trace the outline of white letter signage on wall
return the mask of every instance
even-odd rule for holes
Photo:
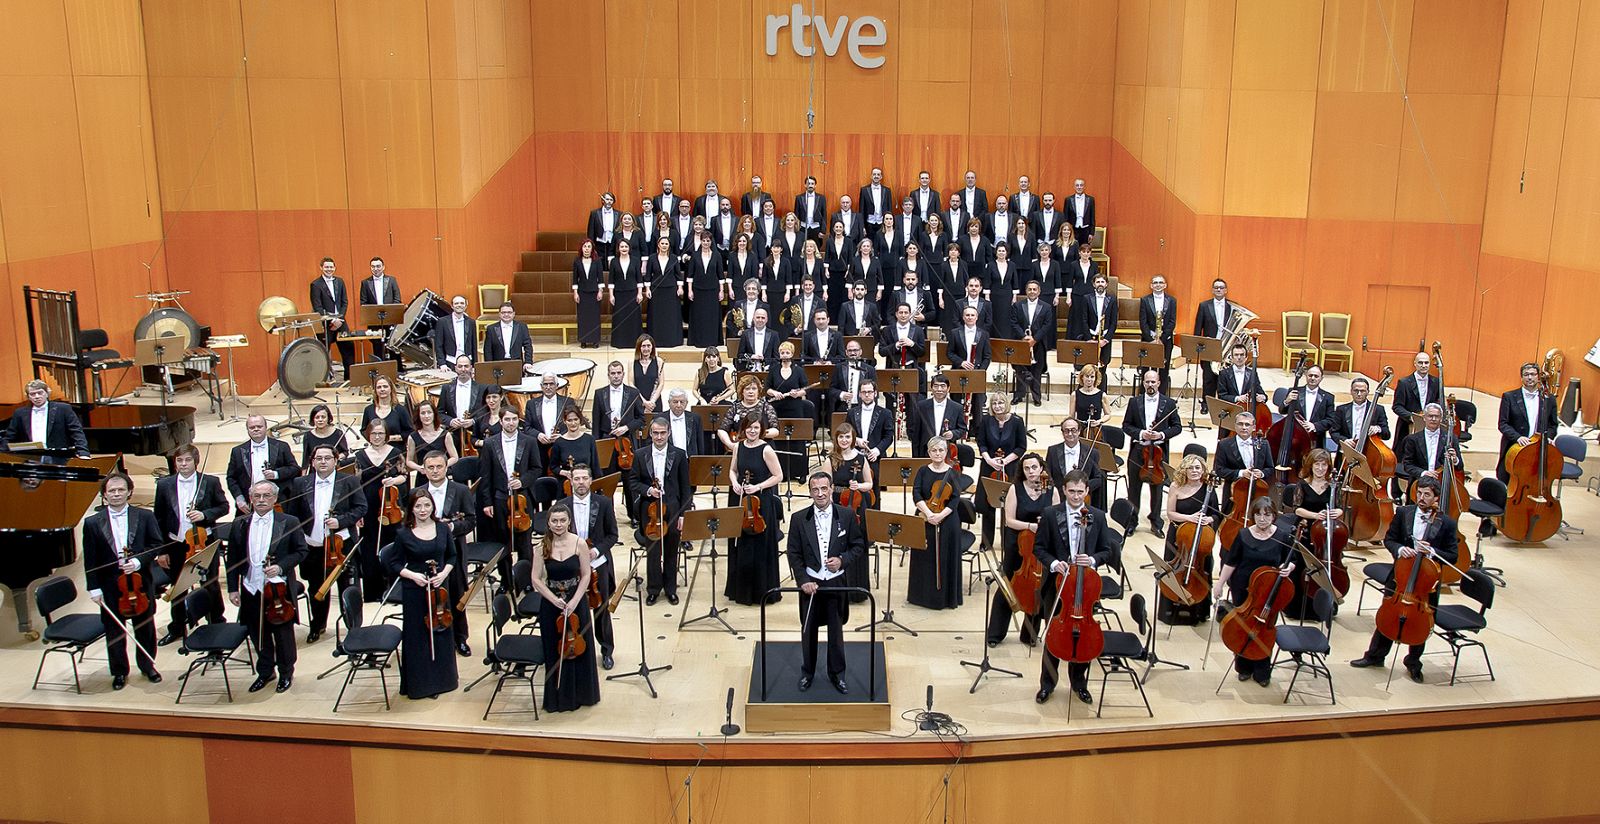
[[[881,53],[863,54],[863,47],[881,47],[887,43],[886,26],[882,20],[874,16],[861,16],[852,21],[841,14],[830,28],[825,18],[808,15],[801,4],[795,3],[788,15],[767,15],[765,23],[765,51],[768,56],[777,56],[779,33],[787,26],[790,30],[790,45],[795,54],[801,57],[811,57],[816,49],[808,40],[808,30],[813,29],[824,54],[831,57],[837,54],[841,43],[846,46],[850,60],[862,69],[875,69],[884,65],[886,59]]]

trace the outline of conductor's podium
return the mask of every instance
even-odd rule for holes
[[[755,645],[745,713],[745,727],[750,732],[888,731],[891,727],[891,710],[889,705],[884,646],[882,641],[845,641],[847,695],[837,692],[828,680],[825,671],[825,627],[819,637],[819,670],[809,690],[801,691],[797,685],[801,674],[802,650],[801,641],[762,641]]]

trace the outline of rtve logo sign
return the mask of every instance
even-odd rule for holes
[[[831,31],[823,17],[806,14],[801,4],[795,3],[788,15],[767,15],[765,23],[765,50],[767,55],[776,57],[778,46],[778,33],[786,26],[790,27],[790,40],[793,51],[800,57],[811,57],[815,50],[807,37],[807,28],[814,28],[823,51],[829,57],[837,54],[841,41],[845,42],[851,61],[860,68],[869,69],[881,68],[886,58],[880,54],[864,55],[861,47],[881,47],[887,40],[885,25],[881,19],[873,16],[862,16],[850,23],[845,15],[839,15]]]

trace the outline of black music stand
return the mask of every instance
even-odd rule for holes
[[[919,516],[893,513],[872,509],[866,511],[867,531],[868,540],[876,544],[887,544],[890,554],[891,563],[885,595],[885,606],[881,615],[870,622],[857,627],[854,631],[873,630],[880,624],[893,626],[914,637],[919,634],[895,619],[892,605],[893,561],[893,552],[896,547],[920,550],[926,550],[926,535],[922,528],[923,521]]]
[[[183,362],[185,349],[181,339],[175,336],[160,336],[158,337],[138,339],[136,343],[135,365],[142,368],[154,366],[159,368],[162,376],[160,392],[163,423],[168,419],[168,407],[172,391],[170,373],[170,365]],[[288,397],[291,411],[293,399]]]
[[[1155,570],[1153,577],[1154,588],[1151,601],[1152,607],[1150,615],[1152,622],[1140,659],[1146,662],[1147,666],[1141,680],[1147,680],[1151,672],[1157,664],[1170,666],[1182,670],[1190,670],[1189,665],[1161,658],[1157,650],[1157,639],[1160,620],[1160,583],[1163,578],[1171,575],[1175,572],[1157,551],[1147,546],[1146,549]],[[1209,615],[1208,620],[1216,620],[1215,615]]]
[[[876,374],[878,385],[883,392],[899,397],[909,394],[920,394],[920,372],[913,368],[886,368],[878,370]],[[897,429],[891,442],[891,451],[897,453],[902,429],[909,435],[909,416],[913,410],[906,408],[903,416],[896,421]],[[914,387],[907,390],[907,386]]]
[[[1137,371],[1130,386],[1130,396],[1137,396],[1142,389],[1143,373],[1148,370],[1164,368],[1166,364],[1165,347],[1161,342],[1124,342],[1121,354],[1122,365],[1128,365],[1131,359]]]
[[[363,304],[358,307],[358,318],[365,329],[383,329],[399,324],[403,319],[406,308],[406,304]]]
[[[811,463],[811,452],[815,436],[814,421],[806,418],[780,418],[776,421],[779,434],[772,440],[790,442],[798,442],[802,443],[808,474]],[[793,501],[794,493],[791,479],[784,478],[784,496],[786,501]],[[801,480],[805,481],[804,472]],[[782,454],[793,454],[788,451]]]
[[[637,613],[641,660],[637,671],[608,675],[606,680],[611,681],[634,677],[642,677],[653,700],[659,696],[650,677],[651,672],[666,671],[673,669],[671,664],[653,667],[648,664],[643,616],[645,599],[642,592],[643,584],[643,576],[639,574],[636,568],[630,572],[629,580],[635,587],[635,599],[640,605]],[[629,581],[625,581],[618,585],[625,588]]]
[[[1194,436],[1196,432],[1199,399],[1204,393],[1203,384],[1199,392],[1195,392],[1195,368],[1198,363],[1207,362],[1215,364],[1222,360],[1221,345],[1220,339],[1194,335],[1184,335],[1179,340],[1179,349],[1186,362],[1186,377],[1191,393],[1190,435]],[[1207,405],[1209,410],[1211,399],[1207,398]]]
[[[702,422],[702,428],[704,432],[714,432],[720,430],[724,422],[724,417],[730,408],[730,404],[703,404],[692,407],[692,411],[699,415]]]
[[[706,492],[710,495],[712,509],[718,505],[717,494],[722,482],[731,482],[732,462],[732,455],[703,455],[689,457],[690,484],[692,489],[691,498],[702,493],[698,490],[703,486],[710,486]],[[703,550],[695,554],[697,560],[705,555]],[[680,558],[680,569],[686,569],[683,563],[684,559]]]
[[[683,513],[684,523],[681,537],[689,542],[700,541],[710,546],[709,552],[702,551],[696,558],[695,572],[691,578],[685,600],[692,600],[694,588],[693,583],[697,578],[702,557],[709,557],[711,568],[711,596],[707,614],[688,619],[689,608],[686,602],[679,624],[680,631],[701,621],[715,621],[731,634],[737,635],[737,631],[721,616],[728,611],[718,605],[716,568],[718,556],[715,540],[719,538],[732,539],[741,533],[743,511],[739,506],[700,510],[693,510]]]
[[[827,423],[827,419],[822,414],[827,404],[828,394],[832,387],[832,382],[834,371],[834,364],[827,362],[804,364],[805,381],[808,388],[812,384],[820,385],[807,391],[808,396],[813,392],[818,393],[818,401],[814,402],[819,422]],[[834,430],[829,426],[830,434]]]
[[[995,666],[991,663],[987,638],[987,630],[988,611],[981,611],[982,627],[978,635],[983,653],[982,660],[977,662],[961,660],[959,665],[978,668],[968,694],[975,694],[977,687],[984,677],[992,672],[1011,677],[1023,678],[1023,673]],[[985,597],[983,603],[987,605],[992,603],[992,591],[996,581],[996,576],[1002,574],[998,569],[985,575]],[[1008,635],[1010,625],[1008,621],[1007,629]]]
[[[392,402],[398,404],[398,366],[393,360],[387,360],[354,364],[348,370],[347,380],[350,386],[356,388],[364,387],[370,390],[379,377],[385,377],[389,379],[391,387],[395,392],[396,397],[392,398]]]
[[[991,341],[992,361],[1007,364],[1008,373],[1012,373],[1012,391],[1014,396],[1017,385],[1014,373],[1018,367],[1034,366],[1034,348],[1023,340],[1007,339],[995,339]],[[1027,403],[1028,398],[1024,398],[1024,423],[1027,434],[1030,439],[1036,438],[1030,422],[1030,411],[1032,404]],[[1041,363],[1036,367],[1043,368]]]

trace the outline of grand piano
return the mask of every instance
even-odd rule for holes
[[[75,562],[78,555],[74,531],[98,493],[101,482],[120,460],[116,454],[85,459],[60,457],[65,463],[43,463],[34,455],[0,454],[0,586],[4,586],[17,613],[19,630],[33,639],[30,608],[25,596],[26,588],[33,582]]]
[[[179,446],[194,442],[196,408],[188,406],[168,406],[131,404],[114,405],[71,404],[84,426],[89,451],[94,454],[169,455]],[[25,404],[7,403],[0,406],[0,424],[9,420],[14,411]]]

